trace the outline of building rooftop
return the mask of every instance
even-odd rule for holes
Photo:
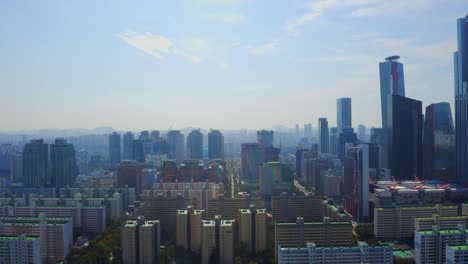
[[[450,246],[447,246],[454,250],[460,250],[467,251],[468,249],[468,245],[454,245]]]
[[[394,249],[393,254],[395,257],[406,258],[413,258],[414,256],[413,251],[411,250],[395,250]]]

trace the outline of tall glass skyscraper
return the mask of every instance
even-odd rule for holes
[[[456,139],[455,137],[456,155],[456,175],[458,183],[468,184],[468,130],[467,126],[468,112],[467,96],[468,84],[468,15],[464,18],[457,19],[458,50],[454,53],[455,101],[455,131]]]
[[[386,58],[384,62],[379,63],[380,81],[381,103],[381,110],[383,137],[383,167],[387,168],[390,166],[389,161],[389,138],[387,137],[390,133],[387,122],[389,117],[391,107],[388,103],[390,99],[387,98],[392,95],[398,95],[404,97],[405,95],[404,75],[403,64],[398,62],[399,56],[391,56]]]
[[[319,146],[318,148],[320,153],[329,153],[329,133],[328,122],[326,118],[319,118],[318,121],[318,126]]]
[[[119,133],[115,132],[113,132],[113,133],[109,135],[109,153],[110,167],[111,169],[115,169],[117,164],[120,163],[121,159],[121,137]]]
[[[133,158],[133,145],[134,135],[130,132],[128,132],[124,134],[123,139],[123,159],[126,160],[132,160]]]
[[[421,176],[422,170],[422,102],[420,101],[397,95],[393,95],[388,98],[389,113],[387,117],[388,131],[387,130],[388,162],[388,166],[391,170],[392,175],[402,180],[409,180],[414,178],[414,176]]]
[[[338,98],[337,101],[337,124],[338,134],[342,132],[344,128],[351,128],[352,126],[352,111],[351,98]]]
[[[51,171],[52,177],[51,181],[53,187],[58,188],[62,188],[67,186],[68,184],[70,187],[78,174],[78,169],[76,159],[76,155],[75,150],[73,145],[69,143],[64,139],[59,138],[55,139],[55,143],[50,145],[50,151]]]
[[[210,160],[217,159],[224,159],[224,137],[222,133],[218,130],[214,130],[212,128],[208,134],[208,157]]]
[[[380,79],[381,103],[382,122],[382,126],[385,130],[386,126],[386,119],[388,110],[387,103],[387,96],[392,94],[396,95],[405,96],[404,73],[403,68],[403,64],[398,62],[399,56],[390,56],[385,59],[385,62],[381,62],[379,65]]]
[[[187,139],[187,157],[190,159],[199,159],[197,160],[203,159],[203,135],[199,129],[197,130],[193,130],[188,134]]]
[[[425,179],[454,180],[454,174],[455,153],[454,149],[455,145],[455,135],[453,121],[449,103],[444,102],[442,103],[432,104],[426,107],[423,140],[423,175]]]

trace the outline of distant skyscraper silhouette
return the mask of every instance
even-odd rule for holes
[[[197,130],[193,130],[188,134],[187,139],[187,155],[189,159],[203,159],[203,135],[199,129]]]
[[[273,147],[273,131],[269,130],[261,130],[257,131],[257,142],[259,145],[259,147],[267,148],[269,147]]]
[[[245,143],[241,145],[242,170],[242,181],[253,184],[258,184],[259,171],[259,167],[261,164],[261,158],[259,144],[255,143]]]
[[[48,144],[45,144],[41,138],[37,140],[32,140],[31,142],[26,144],[23,150],[23,173],[24,179],[26,186],[31,187],[39,187],[46,186],[50,183],[48,177],[49,173],[48,154]]]
[[[455,141],[456,151],[456,173],[457,181],[463,184],[468,184],[468,114],[468,104],[467,100],[468,92],[468,15],[464,18],[457,19],[458,50],[454,53],[455,101],[455,133],[456,137]]]
[[[429,179],[455,180],[455,134],[450,105],[451,104],[443,102],[443,103],[432,104],[426,107],[423,140],[423,177]]]
[[[310,123],[304,125],[304,138],[308,138],[306,139],[311,140],[312,136],[312,124]]]
[[[115,132],[113,132],[113,133],[109,135],[109,153],[110,167],[111,169],[115,169],[117,164],[121,161],[121,137],[119,133]]]
[[[366,140],[366,126],[365,126],[361,124],[359,124],[358,127],[358,139],[363,142],[366,142],[367,138]]]
[[[136,139],[138,140],[133,140],[132,147],[133,149],[132,154],[133,160],[140,162],[144,162],[145,158],[144,151],[144,140],[140,139]]]
[[[319,153],[324,153],[328,154],[330,152],[329,149],[329,133],[328,122],[326,118],[319,118],[318,121],[318,129],[319,145],[318,150],[319,148]]]
[[[53,145],[52,143],[50,147],[51,173],[52,178],[51,181],[53,187],[58,188],[63,188],[69,185],[70,187],[78,174],[78,170],[76,160],[76,155],[75,150],[73,145],[69,143],[64,139],[58,137]]]
[[[214,130],[212,128],[208,134],[208,157],[210,160],[217,159],[224,159],[224,137],[222,133],[218,130]]]
[[[126,160],[133,160],[133,143],[134,137],[133,133],[129,132],[128,132],[124,134],[123,139],[123,159]]]
[[[396,95],[392,95],[389,99],[388,105],[390,111],[387,118],[388,130],[387,144],[388,148],[388,162],[392,175],[402,180],[409,180],[414,178],[414,176],[421,176],[422,172],[422,105],[421,101],[416,100]]]
[[[333,155],[337,155],[337,151],[338,135],[338,131],[337,127],[332,127],[330,128],[329,129],[329,153]]]
[[[184,135],[178,130],[173,130],[168,132],[167,136],[169,147],[169,158],[175,160],[179,163],[183,162],[184,156]]]
[[[352,126],[352,109],[351,98],[341,98],[337,99],[337,123],[338,133],[340,133],[346,128],[351,128]]]

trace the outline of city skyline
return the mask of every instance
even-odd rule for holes
[[[279,125],[292,127],[297,123],[309,123],[326,116],[332,128],[336,123],[335,100],[341,97],[351,97],[353,101],[353,124],[380,127],[380,111],[367,111],[380,108],[379,73],[378,64],[388,56],[400,55],[405,68],[405,88],[407,96],[422,101],[424,107],[433,103],[449,102],[453,110],[453,52],[457,50],[455,20],[463,15],[463,1],[452,1],[448,4],[435,1],[396,1],[390,8],[385,1],[301,1],[269,3],[263,1],[231,0],[215,1],[206,0],[163,3],[141,2],[137,8],[129,2],[97,3],[7,2],[0,3],[0,32],[8,40],[0,44],[1,89],[8,115],[1,115],[2,131],[32,129],[112,126],[120,130],[132,130],[153,127],[161,129],[186,126],[224,129],[245,128],[269,128]]]

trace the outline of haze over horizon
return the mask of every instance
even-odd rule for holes
[[[159,129],[192,127],[228,129],[270,128],[279,124],[289,127],[310,122],[316,129],[318,117],[327,117],[331,126],[336,125],[336,98],[352,97],[353,126],[363,123],[368,126],[380,127],[380,99],[378,63],[391,55],[400,55],[405,71],[406,96],[423,102],[423,107],[436,102],[450,102],[453,111],[453,53],[456,49],[456,19],[465,15],[466,1],[408,0],[382,1],[356,0],[278,1],[226,0],[172,1],[162,2],[142,1],[135,5],[130,1],[30,1],[0,1],[0,33],[5,41],[0,42],[0,88],[5,114],[0,116],[0,131],[12,131],[51,128],[92,128],[110,126],[120,130]]]

